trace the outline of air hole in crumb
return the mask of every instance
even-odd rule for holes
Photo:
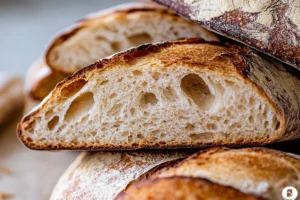
[[[276,123],[275,130],[278,130],[280,127],[280,122],[278,120]]]
[[[119,113],[122,107],[122,104],[116,104],[112,106],[112,108],[106,113],[110,116],[115,116],[116,117]]]
[[[199,134],[190,134],[189,137],[193,140],[198,140],[202,142],[205,141],[209,141],[213,139],[213,134],[209,133],[201,133]]]
[[[156,80],[158,80],[160,78],[161,74],[159,72],[155,72],[151,74],[152,78]]]
[[[147,82],[143,82],[142,85],[144,87],[145,87],[149,84]]]
[[[48,123],[48,129],[51,131],[55,128],[59,120],[59,117],[57,116],[53,117]]]
[[[254,121],[252,116],[249,116],[248,119],[249,122],[252,123],[254,122],[252,121]]]
[[[146,108],[147,107],[156,105],[158,102],[158,100],[155,94],[147,92],[143,94],[140,100],[140,105],[142,108]]]
[[[264,128],[267,128],[269,126],[269,122],[267,121],[265,121],[264,124]]]
[[[114,93],[110,95],[109,98],[112,99],[116,97],[116,93]]]
[[[141,44],[147,43],[151,43],[152,42],[152,38],[149,34],[145,33],[139,33],[141,34],[136,34],[129,37],[128,38],[129,41],[133,46],[137,46]]]
[[[172,102],[176,101],[177,97],[176,91],[172,88],[169,86],[163,90],[163,93],[164,97],[168,100],[166,101]]]
[[[130,134],[128,133],[130,132],[126,131],[120,134],[124,137],[126,136],[126,137]]]
[[[207,124],[206,127],[207,129],[212,130],[216,130],[217,128],[218,127],[214,124]]]
[[[122,48],[120,42],[112,42],[111,45],[112,50],[115,52],[123,51],[122,50]]]
[[[132,108],[130,109],[130,113],[133,117],[136,113],[136,109],[135,108]]]
[[[79,80],[73,82],[61,89],[61,96],[66,97],[64,98],[68,98],[72,96],[82,89],[85,85],[88,82],[83,79],[79,79]]]
[[[227,80],[225,80],[225,82],[226,86],[231,87],[235,85],[235,83],[231,81]]]
[[[103,81],[98,85],[104,85],[108,83],[108,80],[105,80]]]
[[[181,88],[186,95],[201,109],[206,110],[208,110],[213,102],[215,98],[211,93],[207,85],[201,77],[196,74],[187,74],[181,81]]]
[[[53,110],[50,110],[46,112],[45,115],[45,120],[47,120],[51,118],[54,114]]]
[[[137,134],[137,138],[140,139],[144,139],[144,136],[141,134]]]
[[[69,107],[65,115],[65,120],[68,122],[77,120],[80,116],[82,116],[92,108],[95,102],[94,101],[93,93],[91,92],[86,92],[84,93],[83,93],[74,100]]]
[[[142,75],[142,72],[138,70],[136,70],[132,72],[134,76],[138,76]]]
[[[196,127],[195,126],[189,123],[188,122],[185,128],[188,130],[192,130]]]

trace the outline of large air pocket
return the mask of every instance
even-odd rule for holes
[[[189,74],[182,78],[181,83],[181,88],[191,101],[192,101],[202,110],[207,110],[211,107],[214,102],[215,97],[211,92],[208,86],[202,78],[196,74]]]

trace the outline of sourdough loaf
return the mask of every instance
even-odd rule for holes
[[[99,59],[129,48],[137,46],[142,44],[193,37],[201,37],[208,41],[218,41],[218,37],[214,34],[186,20],[181,18],[172,11],[152,2],[136,2],[121,5],[92,14],[78,22],[68,29],[64,31],[50,42],[49,48],[46,50],[45,61],[38,61],[43,63],[36,63],[31,71],[35,71],[36,65],[44,65],[33,75],[34,79],[30,80],[27,88],[30,95],[33,99],[40,101],[49,94],[56,84],[65,77],[90,64]]]
[[[290,154],[265,148],[251,148],[239,149],[217,148],[206,150],[204,150],[197,153],[184,160],[176,165],[169,168],[165,168],[153,175],[152,178],[161,178],[182,176],[186,177],[203,178],[218,184],[232,187],[246,193],[266,198],[272,200],[282,200],[282,190],[288,186],[293,186],[300,192],[300,157]]]
[[[199,147],[221,145],[239,146],[244,145],[258,145],[297,138],[300,136],[299,126],[300,80],[287,71],[281,64],[272,59],[263,58],[245,47],[229,44],[207,43],[200,39],[189,39],[180,41],[160,43],[153,45],[144,45],[99,61],[83,69],[59,83],[51,94],[34,110],[22,119],[18,127],[18,135],[25,145],[33,149],[99,149],[177,148],[182,147]]]
[[[224,186],[219,185],[199,178],[183,177],[170,177],[166,178],[162,178],[153,180],[144,180],[140,182],[134,184],[129,187],[126,191],[119,194],[115,200],[262,200],[262,198],[256,197],[252,195],[246,194],[232,188]]]
[[[2,73],[0,71],[0,125],[4,125],[2,124],[10,119],[12,119],[15,113],[13,112],[19,111],[23,105],[23,94],[22,89],[23,91],[22,83],[22,79],[17,76],[11,75],[12,74]]]
[[[146,43],[151,43],[160,41],[173,40],[191,37],[201,37],[209,41],[214,40],[218,40],[216,36],[201,27],[197,26],[178,16],[172,11],[151,2],[136,2],[117,6],[103,11],[95,13],[80,21],[69,29],[65,31],[53,40],[46,53],[46,62],[53,70],[71,74],[99,59],[120,51]]]
[[[111,200],[120,192],[126,188],[133,181],[147,177],[166,164],[173,161],[186,157],[187,153],[172,151],[174,152],[163,151],[165,152],[158,151],[154,152],[140,151],[135,152],[86,152],[81,154],[73,163],[62,176],[58,182],[51,196],[50,200],[81,199],[88,199]]]
[[[300,68],[300,0],[287,1],[283,0],[276,1],[274,0],[223,0],[222,1],[216,0],[171,0],[154,0],[174,10],[181,15],[207,28],[220,34],[246,44],[256,49],[283,61],[293,66],[298,69]]]

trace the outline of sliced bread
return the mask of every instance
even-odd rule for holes
[[[18,135],[25,145],[33,149],[78,149],[82,150],[111,149],[164,148],[197,147],[224,145],[238,146],[254,144],[258,145],[296,138],[300,137],[300,80],[292,74],[285,70],[282,64],[270,59],[261,57],[245,47],[230,44],[208,43],[200,39],[189,39],[180,41],[160,43],[153,45],[144,45],[99,61],[79,71],[58,84],[52,93],[34,110],[22,119],[18,127]]]
[[[174,12],[163,7],[155,3],[149,2],[137,2],[121,5],[105,10],[93,14],[80,21],[69,29],[58,36],[52,41],[46,53],[46,62],[53,70],[71,74],[99,59],[120,51],[146,43],[150,43],[169,40],[173,40],[191,37],[201,37],[209,41],[218,39],[215,35],[200,27],[180,17]]]
[[[57,83],[69,74],[73,74],[78,70],[95,61],[131,47],[135,47],[142,44],[163,41],[181,39],[191,37],[201,37],[208,41],[218,41],[218,37],[214,34],[186,20],[181,18],[172,11],[152,2],[137,2],[133,3],[129,3],[110,8],[90,15],[84,19],[81,20],[54,38],[46,52],[45,61],[41,61],[43,66],[40,70],[35,70],[37,63],[32,66],[33,70],[32,78],[28,81],[27,90],[32,98],[40,101],[49,94]]]

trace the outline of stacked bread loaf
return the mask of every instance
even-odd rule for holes
[[[300,2],[282,4],[271,1],[261,3],[257,1],[222,1],[192,1],[159,1],[179,13],[152,2],[142,2],[123,5],[90,15],[54,38],[44,55],[29,70],[26,82],[27,101],[37,105],[19,123],[17,133],[21,141],[29,148],[36,150],[65,150],[98,151],[82,153],[66,171],[58,182],[50,199],[98,199],[103,200],[120,199],[196,199],[282,199],[287,189],[292,198],[300,191],[300,158],[294,155],[258,146],[300,138],[300,99],[299,52],[300,30],[294,19],[299,8]],[[283,34],[290,33],[287,37],[273,36],[279,28]],[[273,16],[286,16],[276,21]],[[210,148],[200,151],[195,148]]]

